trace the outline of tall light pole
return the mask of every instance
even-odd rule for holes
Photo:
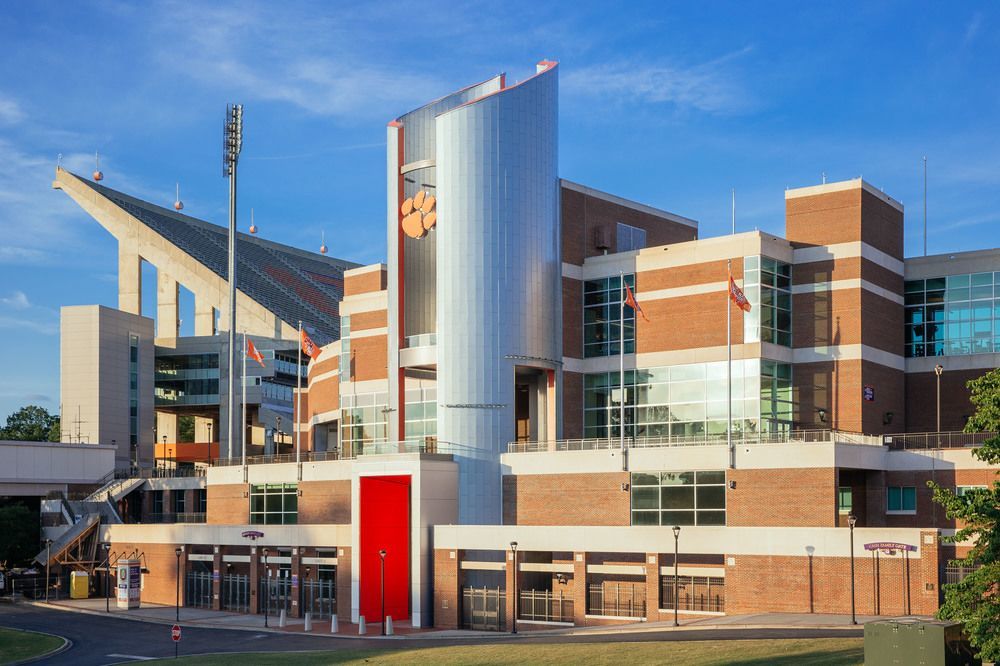
[[[48,603],[49,599],[50,575],[50,563],[51,559],[50,550],[52,542],[52,539],[46,538],[45,542],[46,544],[46,570],[45,593],[45,602]]]
[[[936,377],[936,430],[938,443],[938,447],[940,447],[941,420],[941,378],[944,368],[941,364],[935,365],[934,370]]]
[[[270,588],[270,573],[267,560],[268,558],[268,548],[263,548],[263,554],[265,569],[265,627],[268,627],[269,606]]]
[[[381,634],[386,636],[385,615],[385,590],[384,586],[385,582],[384,571],[385,559],[387,552],[384,548],[378,551],[380,559],[380,584],[381,606]]]
[[[183,551],[180,547],[175,548],[176,564],[176,584],[175,611],[176,611],[175,618],[175,622],[179,623],[180,588],[181,583],[180,566],[180,558]]]
[[[675,541],[674,566],[673,591],[674,613],[674,627],[679,626],[678,611],[679,607],[678,588],[678,582],[679,568],[678,564],[679,550],[679,535],[681,530],[680,526],[675,525],[672,529]]]
[[[513,588],[512,592],[513,598],[513,603],[512,634],[517,634],[517,624],[519,592],[518,587],[517,547],[518,545],[517,541],[512,541],[510,544],[512,555],[513,577]]]
[[[111,582],[110,577],[111,572],[110,567],[110,551],[111,543],[105,543],[101,545],[105,552],[106,563],[105,578],[105,583],[106,613],[110,613],[110,606],[109,602],[110,598],[110,586]]]
[[[211,464],[211,454],[212,432],[212,424],[210,421],[207,425],[208,431],[208,439],[206,459],[206,464],[209,465]]]
[[[235,104],[227,107],[226,119],[224,126],[224,165],[223,174],[229,178],[229,228],[228,251],[229,321],[228,341],[229,373],[228,392],[227,450],[225,458],[232,457],[234,442],[234,420],[236,404],[236,383],[235,379],[236,357],[236,233],[237,187],[237,165],[242,146],[243,130],[243,104]]]
[[[857,625],[856,615],[855,592],[855,567],[854,544],[854,530],[857,520],[855,514],[848,514],[848,521],[850,532],[850,560],[851,582],[851,611],[852,625]]]

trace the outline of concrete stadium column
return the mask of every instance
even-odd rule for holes
[[[337,616],[341,622],[350,623],[352,618],[352,551],[350,546],[338,547],[338,558],[335,576]]]
[[[301,574],[301,557],[300,548],[292,548],[290,571],[291,581],[291,595],[292,599],[291,604],[290,617],[297,618],[303,617],[303,612],[299,602],[300,596],[299,592],[300,588]]]
[[[646,591],[646,617],[648,621],[659,621],[659,611],[660,601],[659,597],[661,589],[660,582],[660,559],[659,554],[653,553],[647,553],[646,558],[646,583],[645,587]]]
[[[213,550],[212,579],[212,610],[221,610],[221,591],[222,587],[221,580],[224,568],[222,559],[221,546],[215,545]]]
[[[179,307],[178,303],[179,283],[161,270],[157,269],[157,303],[156,336],[162,338],[176,338],[179,334]]]
[[[216,323],[215,308],[206,299],[199,297],[196,293],[195,298],[195,320],[194,324],[195,332],[195,336],[211,336],[216,334],[215,321]]]
[[[586,570],[587,554],[584,552],[576,552],[574,555],[573,569],[574,583],[573,589],[574,595],[573,603],[574,611],[574,616],[573,621],[576,626],[586,626],[587,580]]]
[[[142,312],[142,276],[141,269],[142,259],[138,253],[138,249],[134,242],[119,241],[118,256],[119,310],[140,316]]]
[[[939,609],[939,596],[941,563],[940,558],[939,532],[935,530],[926,530],[920,532],[920,555],[918,575],[911,574],[911,614],[932,615]],[[913,566],[916,562],[910,561],[911,571],[918,568]]]
[[[178,432],[178,424],[177,415],[168,412],[156,411],[156,428],[157,442],[162,443],[165,435],[167,442],[177,442]]]
[[[249,550],[251,551],[250,558],[249,585],[250,589],[249,610],[249,614],[258,614],[261,607],[260,598],[259,581],[262,569],[258,547],[254,546]]]
[[[215,420],[211,418],[201,417],[194,417],[194,436],[195,442],[200,442],[219,441],[219,434]]]

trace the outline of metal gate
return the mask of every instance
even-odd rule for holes
[[[291,581],[288,576],[268,578],[260,577],[258,590],[269,592],[260,597],[258,614],[266,613],[277,616],[282,608],[286,611],[286,615],[290,615],[291,607]]]
[[[462,599],[462,628],[485,631],[505,631],[505,592],[499,588],[482,588],[464,587]]]
[[[221,594],[221,609],[236,612],[245,613],[249,613],[249,599],[250,593],[249,576],[243,575],[230,574],[222,577]]]
[[[336,613],[336,601],[335,580],[309,580],[302,583],[301,593],[302,597],[302,612],[310,612],[314,618],[328,618]]]
[[[620,617],[643,618],[646,614],[646,594],[645,583],[635,582],[606,581],[602,583],[588,585],[588,603],[587,614],[594,615]]]
[[[186,579],[186,584],[184,600],[184,605],[188,607],[212,609],[212,572],[188,572]]]

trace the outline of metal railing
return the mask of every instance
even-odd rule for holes
[[[300,593],[302,598],[301,605],[303,612],[311,612],[314,619],[323,618],[329,618],[337,612],[335,579],[309,580],[303,581]]]
[[[463,629],[486,631],[506,631],[506,626],[506,594],[501,588],[484,588],[464,587],[462,591],[461,625]]]
[[[206,523],[206,514],[203,512],[182,512],[180,513],[152,513],[146,514],[144,522],[151,524],[173,524],[178,523],[189,524]]]
[[[998,433],[994,432],[984,432],[968,433],[961,431],[951,431],[953,432],[907,433],[885,435],[881,438],[884,444],[892,449],[909,450],[959,448],[975,448],[983,445],[987,440],[997,437]]]
[[[222,576],[221,583],[221,608],[228,611],[244,613],[249,613],[249,603],[250,591],[249,576],[236,574],[227,574]]]
[[[521,590],[519,596],[518,619],[532,621],[561,622],[573,622],[573,599],[565,596],[564,592],[560,589],[556,594],[549,590]]]
[[[722,613],[725,609],[725,579],[721,577],[689,576],[678,576],[677,582],[678,598],[679,603],[678,610],[700,612],[715,612]],[[664,610],[674,610],[674,575],[664,575],[660,577],[661,589],[661,597],[660,608]]]
[[[213,591],[212,572],[188,572],[186,578],[183,605],[187,607],[212,609]]]
[[[882,437],[849,432],[830,430],[797,430],[789,432],[740,434],[733,433],[733,442],[740,445],[749,444],[828,443],[856,444],[878,446],[882,445]],[[507,446],[508,453],[525,453],[557,451],[613,450],[621,448],[621,441],[617,438],[582,438],[545,441],[523,441],[509,442]],[[727,441],[726,434],[715,435],[642,437],[638,438],[625,437],[626,448],[651,448],[679,446],[712,446],[725,445]]]
[[[438,453],[437,438],[427,437],[419,439],[388,442],[384,441],[366,442],[358,446],[359,450],[303,451],[300,457],[301,462],[314,462],[344,460],[352,460],[362,456],[389,455],[404,453]],[[249,456],[246,461],[248,465],[290,463],[296,462],[296,453],[283,453],[269,455]],[[220,458],[212,461],[213,466],[239,466],[243,464],[242,458]]]
[[[646,595],[645,582],[613,582],[607,581],[603,583],[589,584],[588,589],[588,601],[587,614],[594,615],[620,617],[641,618],[646,616]]]

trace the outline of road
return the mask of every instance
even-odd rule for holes
[[[38,631],[60,635],[72,641],[73,647],[43,662],[55,666],[96,666],[154,658],[173,657],[174,649],[169,626],[119,618],[98,616],[56,609],[0,605],[0,626]],[[471,638],[367,639],[322,637],[184,626],[179,651],[181,656],[213,652],[268,652],[370,648],[391,649],[491,643],[512,640],[505,635],[495,639]],[[539,635],[521,634],[516,640],[522,643],[603,642],[625,642],[799,638],[860,637],[863,630],[797,629],[733,629],[652,631],[611,634]]]

